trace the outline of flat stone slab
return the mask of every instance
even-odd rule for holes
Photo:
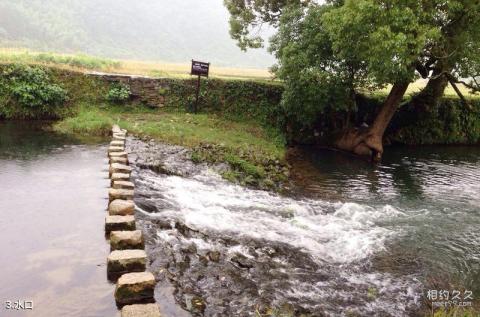
[[[118,133],[122,131],[120,127],[116,124],[115,123],[112,127],[112,133]]]
[[[123,141],[118,140],[114,140],[110,142],[110,146],[116,147],[114,146],[123,147],[124,149],[125,145],[125,142]]]
[[[129,162],[127,157],[111,157],[109,160],[109,162],[110,164],[117,163],[125,165],[128,165]]]
[[[144,250],[117,250],[111,252],[107,259],[107,271],[110,277],[118,276],[121,274],[135,272],[141,272],[145,271],[146,267],[147,255]]]
[[[124,231],[135,230],[136,228],[135,219],[133,215],[123,216],[116,215],[112,216],[108,215],[105,219],[105,229],[106,233],[109,233],[113,231]]]
[[[116,173],[114,173],[110,175],[111,182],[112,186],[114,182],[117,181],[129,181],[130,179],[130,174]]]
[[[108,153],[119,152],[124,152],[124,147],[120,146],[110,146],[108,149]]]
[[[157,304],[136,304],[134,305],[128,305],[123,307],[121,311],[121,317],[162,317],[160,313],[159,308]]]
[[[113,189],[113,188],[109,190],[109,197],[110,201],[116,200],[118,199],[129,200],[133,200],[134,195],[134,191],[133,190],[123,189]]]
[[[118,163],[112,163],[109,168],[110,174],[118,173],[123,174],[129,174],[132,172],[133,168],[127,165],[125,165]]]
[[[133,231],[112,231],[110,234],[110,240],[111,250],[118,250],[139,249],[144,249],[144,241],[142,231],[138,230]]]
[[[109,213],[109,215],[113,216],[117,215],[121,216],[132,215],[135,213],[135,206],[133,201],[129,200],[113,200],[109,205],[108,209]]]
[[[113,133],[112,140],[115,141],[125,141],[126,139],[126,135],[121,133],[115,133],[114,135]]]
[[[155,279],[152,273],[148,272],[143,272],[141,273],[128,273],[123,275],[118,279],[115,291],[115,298],[117,303],[121,305],[135,304],[150,300],[153,300],[154,297]]]
[[[134,183],[133,183],[129,181],[114,181],[112,187],[112,188],[117,189],[124,189],[133,190],[135,186]]]
[[[128,153],[124,151],[120,152],[109,152],[109,154],[108,154],[110,158],[117,157],[123,157],[127,158],[128,157]]]

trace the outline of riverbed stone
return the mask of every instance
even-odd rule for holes
[[[123,189],[115,189],[113,188],[109,190],[109,197],[110,201],[116,200],[118,199],[129,200],[133,200],[134,195],[134,191],[133,190]]]
[[[115,298],[117,303],[121,305],[125,305],[138,303],[154,299],[155,278],[152,273],[148,272],[142,272],[140,273],[128,273],[123,275],[118,279],[115,291]]]
[[[109,168],[110,174],[118,173],[123,174],[129,174],[133,171],[132,167],[118,163],[114,163],[110,165],[110,170]]]
[[[135,219],[133,215],[123,216],[116,215],[112,216],[108,215],[110,216],[106,216],[105,223],[105,229],[106,233],[109,233],[113,231],[122,231],[135,230],[136,228]]]
[[[134,183],[133,183],[129,181],[114,181],[112,187],[112,188],[117,189],[124,189],[133,190],[135,186]]]
[[[117,250],[138,249],[144,249],[144,240],[143,235],[141,230],[136,230],[134,231],[112,231],[110,234],[110,240],[111,250]]]
[[[147,255],[144,250],[116,250],[111,252],[107,259],[107,270],[109,277],[119,277],[119,273],[120,274],[135,272],[142,272],[146,270]]]
[[[123,157],[127,158],[128,157],[128,153],[124,151],[120,152],[109,152],[109,154],[108,154],[110,158],[117,157]]]
[[[128,165],[129,163],[128,158],[126,157],[111,157],[109,160],[109,162],[110,164],[117,163],[125,165]]]
[[[114,216],[115,215],[125,216],[128,215],[133,215],[135,211],[135,206],[133,201],[131,200],[113,200],[109,205],[108,210],[110,215]]]
[[[124,152],[124,147],[120,146],[110,146],[108,149],[108,153],[119,152]]]
[[[157,304],[136,304],[134,305],[128,305],[123,307],[121,311],[121,317],[162,317],[160,313],[159,308]]]

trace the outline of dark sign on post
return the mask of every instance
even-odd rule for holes
[[[196,100],[194,107],[194,112],[197,113],[198,105],[200,90],[200,81],[202,76],[204,77],[208,77],[209,75],[209,69],[210,63],[208,63],[192,60],[191,75],[197,75],[198,77],[197,83]]]
[[[209,69],[210,63],[208,63],[192,60],[191,75],[196,75],[201,76],[208,77],[209,73]]]

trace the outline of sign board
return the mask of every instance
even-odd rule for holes
[[[192,60],[191,75],[196,75],[201,76],[208,77],[209,73],[209,69],[210,63],[208,63]]]

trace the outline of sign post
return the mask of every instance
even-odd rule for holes
[[[208,79],[209,73],[209,69],[210,63],[208,63],[192,60],[191,75],[196,75],[198,76],[196,93],[196,99],[194,109],[194,113],[197,113],[198,107],[199,97],[200,91],[201,77],[207,77]]]

